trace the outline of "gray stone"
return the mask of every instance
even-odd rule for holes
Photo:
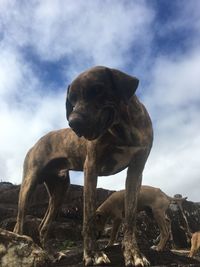
[[[36,245],[30,237],[26,236],[21,236],[13,233],[6,230],[0,229],[0,266],[3,267],[19,267],[17,266],[24,267],[49,267],[51,262],[50,261],[49,257],[45,251],[41,249],[38,245]]]

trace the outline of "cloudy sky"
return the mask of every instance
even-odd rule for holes
[[[0,0],[0,180],[12,182],[16,184],[21,183],[22,166],[25,155],[29,148],[43,135],[52,130],[68,126],[65,116],[65,97],[67,85],[80,72],[94,65],[103,65],[119,69],[140,78],[140,84],[137,94],[149,110],[153,122],[155,135],[153,148],[144,172],[143,183],[159,187],[169,195],[180,193],[184,196],[188,196],[189,200],[200,201],[199,193],[200,173],[200,0],[175,0],[171,1],[159,0],[133,0],[126,1],[116,0],[104,1],[98,0],[78,1],[68,0],[19,0]],[[124,188],[126,172],[122,172],[114,176],[99,178],[98,186],[115,190]],[[83,173],[72,173],[71,183],[83,184]]]

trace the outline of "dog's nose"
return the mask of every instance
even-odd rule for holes
[[[82,120],[78,118],[72,118],[70,119],[69,120],[69,125],[80,138],[83,134],[84,130],[85,126],[84,128],[84,124],[83,120]]]

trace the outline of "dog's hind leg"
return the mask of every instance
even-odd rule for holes
[[[171,225],[171,221],[168,217],[166,214],[165,219],[169,232],[169,239],[171,248],[174,248],[175,250],[176,247],[174,242],[172,230]]]
[[[23,226],[24,228],[24,223],[25,213],[27,208],[29,204],[30,198],[31,197],[33,192],[35,189],[38,182],[38,178],[37,174],[33,169],[32,171],[25,175],[21,185],[19,196],[18,207],[18,211],[16,223],[13,232],[14,232],[22,235],[24,231]]]
[[[40,232],[48,215],[50,207],[49,208],[50,204],[50,201],[49,201],[47,209],[43,218],[38,228],[39,233]],[[50,196],[49,191],[47,185],[46,188],[50,199]]]
[[[55,177],[51,177],[51,179],[46,179],[45,183],[49,196],[49,204],[47,210],[43,219],[39,227],[40,241],[42,245],[43,246],[44,246],[48,235],[49,230],[51,226],[53,220],[56,216],[61,205],[66,192],[69,186],[69,174],[67,170],[65,178],[56,176]]]
[[[191,247],[189,255],[189,257],[193,257],[196,253],[198,249],[196,248],[198,248],[197,239],[195,236],[195,235],[194,233],[191,239]]]
[[[160,239],[158,245],[154,246],[152,246],[152,248],[158,251],[162,251],[164,248],[168,239],[169,239],[170,233],[169,223],[166,219],[166,217],[164,213],[160,213],[159,211],[154,210],[153,213],[155,219],[158,225],[160,232]]]

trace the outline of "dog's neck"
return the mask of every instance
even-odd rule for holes
[[[139,139],[140,134],[137,128],[133,126],[133,121],[137,118],[138,114],[137,110],[132,110],[132,104],[131,106],[124,103],[121,103],[119,108],[120,110],[121,111],[116,114],[116,118],[114,123],[110,129],[108,131],[117,141],[118,144],[124,146],[138,146],[136,145],[140,143],[140,137]]]
[[[120,124],[117,124],[108,130],[108,131],[116,140],[119,146],[135,146],[135,144],[137,144],[135,141],[135,139],[138,137],[133,135],[135,134],[127,130],[127,128]]]
[[[111,214],[109,207],[108,205],[108,207],[104,207],[104,206],[105,205],[101,206],[97,209],[97,213],[98,211],[100,215],[101,213],[101,218],[104,223],[106,223],[107,220],[111,217],[112,217]]]

